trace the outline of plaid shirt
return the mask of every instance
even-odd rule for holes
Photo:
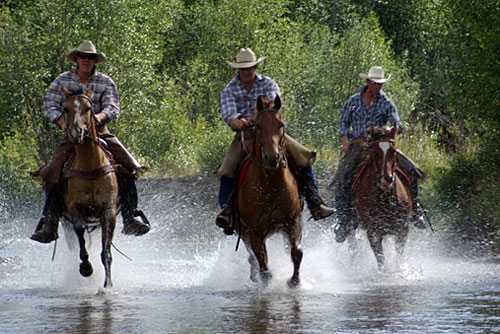
[[[397,109],[393,102],[381,91],[370,108],[368,108],[362,100],[361,95],[368,87],[364,86],[359,93],[349,98],[342,109],[339,124],[339,136],[341,137],[347,135],[352,139],[365,136],[365,131],[370,129],[372,123],[379,127],[386,126],[389,120],[393,125],[397,124],[399,131],[403,131],[403,126],[400,121]]]
[[[222,91],[221,100],[221,108],[222,118],[229,126],[229,121],[236,118],[242,118],[249,119],[254,113],[257,98],[261,95],[267,96],[268,99],[273,100],[277,95],[281,95],[278,84],[270,78],[256,73],[256,79],[250,93],[246,90],[241,82],[238,74],[230,81]]]
[[[116,85],[110,77],[94,69],[93,73],[87,82],[85,86],[81,83],[80,79],[77,74],[77,65],[71,70],[60,74],[50,86],[44,96],[44,109],[46,117],[52,122],[55,122],[62,114],[65,102],[65,98],[62,91],[63,86],[71,93],[75,93],[84,89],[93,89],[94,92],[92,100],[93,104],[93,111],[96,113],[104,112],[110,120],[116,117],[120,111],[120,107]]]

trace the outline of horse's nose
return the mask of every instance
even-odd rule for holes
[[[378,186],[382,189],[387,189],[385,190],[391,189],[392,186],[394,181],[394,177],[393,175],[389,175],[383,174],[385,175],[380,175],[378,179]]]

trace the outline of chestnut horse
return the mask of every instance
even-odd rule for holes
[[[384,129],[378,129],[372,126],[367,138],[366,160],[352,188],[352,193],[354,205],[359,216],[362,228],[366,230],[368,239],[377,261],[378,268],[382,269],[384,265],[384,256],[382,244],[384,236],[394,235],[396,251],[400,257],[404,250],[409,231],[410,214],[412,209],[412,199],[409,189],[402,180],[404,176],[397,166],[397,153],[395,141],[395,137],[398,131],[396,126],[388,130]]]
[[[281,101],[279,96],[271,102],[259,95],[256,106],[258,112],[254,121],[254,135],[245,176],[238,190],[237,199],[237,214],[236,231],[244,242],[250,255],[249,260],[251,267],[250,279],[256,282],[258,272],[261,280],[265,285],[272,276],[268,267],[268,257],[265,243],[267,238],[276,233],[281,232],[287,238],[286,243],[290,246],[293,265],[293,275],[288,282],[289,286],[294,287],[300,285],[299,270],[303,255],[301,248],[302,231],[301,218],[301,199],[299,195],[297,182],[288,165],[285,138],[284,124],[281,115]]]
[[[77,235],[80,248],[80,274],[85,277],[91,276],[93,270],[85,244],[84,234],[87,228],[101,227],[102,247],[101,258],[105,271],[104,287],[112,287],[111,270],[112,257],[111,252],[112,240],[115,228],[118,205],[118,184],[114,166],[111,163],[107,155],[101,147],[97,134],[95,116],[92,110],[92,90],[85,93],[70,94],[67,90],[63,89],[66,100],[65,110],[63,116],[65,120],[69,141],[74,144],[75,154],[68,163],[64,171],[65,187],[63,222],[72,226]]]

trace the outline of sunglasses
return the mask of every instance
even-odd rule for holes
[[[77,56],[81,59],[95,60],[97,57],[97,55],[95,54],[80,54]]]

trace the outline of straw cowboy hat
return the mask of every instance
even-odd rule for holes
[[[249,68],[254,66],[267,59],[267,57],[261,57],[257,60],[255,53],[249,48],[241,48],[236,57],[236,62],[234,63],[230,62],[226,60],[227,63],[230,67],[238,69],[243,68]]]
[[[376,83],[382,84],[386,82],[390,79],[391,75],[389,75],[386,79],[384,76],[384,70],[379,66],[375,66],[371,68],[370,69],[368,73],[369,74],[361,73],[359,75],[363,80],[368,79]]]
[[[78,62],[76,60],[77,55],[81,53],[90,54],[96,54],[97,56],[96,60],[96,64],[100,63],[105,62],[106,58],[106,57],[104,53],[97,53],[96,48],[92,42],[88,40],[86,40],[76,49],[71,50],[67,55],[67,59],[74,63]]]

